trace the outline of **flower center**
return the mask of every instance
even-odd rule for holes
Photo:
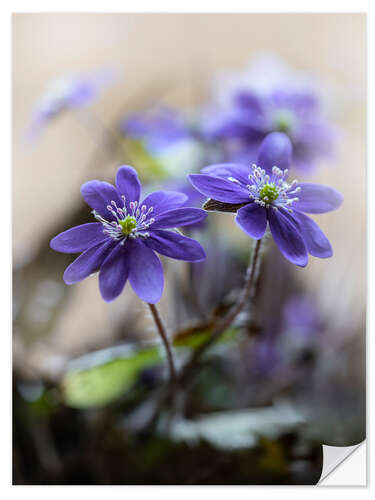
[[[144,239],[148,238],[150,234],[147,230],[155,221],[155,219],[149,216],[153,211],[153,207],[148,207],[145,205],[139,206],[137,201],[132,201],[127,206],[125,196],[121,196],[124,205],[120,208],[113,199],[107,207],[107,209],[112,216],[112,220],[108,220],[94,210],[93,213],[95,217],[103,226],[103,232],[116,241],[120,241],[120,244],[124,244],[128,238],[134,239],[138,237]]]
[[[289,183],[287,181],[288,170],[280,170],[277,166],[273,166],[270,175],[266,171],[253,163],[252,170],[248,177],[250,182],[247,186],[249,192],[249,196],[252,201],[260,206],[268,209],[271,207],[275,210],[282,208],[291,211],[290,206],[292,203],[299,200],[295,195],[301,190],[297,180]],[[228,178],[231,180],[238,182],[236,179]]]
[[[277,187],[272,183],[266,183],[259,191],[259,199],[267,203],[270,203],[278,198],[279,194],[279,191]]]
[[[121,227],[122,233],[127,236],[127,235],[131,234],[133,230],[137,227],[137,221],[135,217],[129,215],[122,220],[119,220],[119,224]]]
[[[275,114],[274,119],[274,129],[277,131],[286,133],[290,132],[293,127],[295,123],[295,117],[293,113],[287,110],[280,110]]]

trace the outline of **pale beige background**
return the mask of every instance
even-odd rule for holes
[[[71,202],[79,197],[79,186],[88,176],[88,161],[102,161],[91,139],[68,115],[53,123],[34,146],[26,148],[22,141],[34,104],[48,81],[66,73],[94,71],[104,66],[112,66],[119,71],[119,82],[94,105],[94,110],[109,125],[125,110],[140,108],[160,97],[174,104],[188,107],[202,102],[216,70],[243,67],[252,56],[265,51],[279,55],[297,70],[310,72],[324,83],[331,96],[331,116],[341,131],[337,158],[333,165],[323,165],[314,181],[333,185],[344,194],[345,202],[340,210],[317,218],[333,244],[335,255],[328,265],[324,260],[312,259],[307,269],[297,269],[302,279],[309,279],[310,286],[322,289],[336,308],[334,313],[338,316],[355,300],[354,311],[363,312],[365,297],[366,194],[365,183],[366,159],[366,16],[361,14],[75,14],[18,14],[13,16],[13,230],[15,263],[20,262],[37,248],[42,235],[53,234],[55,220],[71,210]],[[84,294],[89,300],[81,318],[90,312],[106,323],[115,306],[103,304],[94,279],[78,285],[76,294]],[[70,337],[74,344],[77,331],[82,331],[83,325],[75,326]],[[116,165],[111,165],[105,174],[112,177]]]

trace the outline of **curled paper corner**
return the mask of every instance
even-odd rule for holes
[[[317,485],[322,486],[366,486],[366,441],[352,446],[342,447],[323,445],[323,462],[322,473]]]

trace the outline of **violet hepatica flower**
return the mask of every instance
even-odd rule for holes
[[[238,226],[252,238],[257,240],[263,237],[268,224],[273,237],[284,257],[294,264],[303,267],[307,265],[309,254],[322,258],[331,257],[333,252],[330,242],[315,222],[304,213],[318,214],[336,209],[342,202],[342,195],[331,187],[308,183],[289,182],[287,176],[292,154],[292,146],[288,137],[283,133],[275,132],[268,135],[261,144],[256,164],[250,166],[239,164],[220,164],[206,167],[202,170],[203,174],[189,175],[190,180],[194,187],[203,194],[224,204],[236,207],[231,211],[238,211],[235,220]]]
[[[172,109],[164,107],[159,107],[146,112],[140,112],[129,115],[122,120],[121,129],[125,136],[144,141],[149,149],[157,153],[172,145],[184,140],[191,138],[190,130],[181,114]]]
[[[103,300],[110,302],[119,296],[128,280],[136,294],[143,300],[149,303],[157,303],[161,297],[164,283],[162,264],[155,252],[175,259],[193,262],[202,261],[205,257],[205,252],[199,243],[170,229],[188,225],[203,220],[207,215],[202,209],[196,208],[182,207],[186,201],[186,195],[178,192],[156,191],[148,195],[140,203],[141,186],[136,172],[131,166],[121,166],[116,175],[116,187],[106,182],[94,180],[83,184],[81,191],[84,199],[93,210],[93,214],[97,222],[84,224],[70,229],[60,234],[51,240],[50,246],[55,250],[66,253],[84,252],[64,271],[64,282],[69,285],[79,282],[94,272],[99,271],[99,287]]]
[[[174,178],[185,177],[187,173],[198,169],[202,164],[204,151],[191,120],[179,111],[165,106],[157,106],[149,110],[132,114],[125,117],[121,123],[121,131],[126,139],[139,143],[146,152],[160,165],[161,173]]]
[[[90,105],[99,95],[103,88],[111,84],[115,80],[114,72],[108,69],[104,69],[95,73],[87,75],[76,75],[68,76],[52,81],[40,99],[35,108],[26,138],[31,140],[41,133],[46,124],[66,110],[71,109],[76,109]]]
[[[210,107],[203,116],[203,127],[207,137],[221,141],[226,145],[227,157],[230,161],[248,162],[253,163],[256,159],[256,154],[261,142],[267,134],[276,131],[287,133],[293,145],[292,167],[304,173],[313,172],[319,159],[332,157],[335,134],[333,128],[325,119],[319,92],[300,75],[291,73],[282,62],[272,60],[256,64],[242,74],[233,77],[231,82],[227,82],[228,88],[221,89],[222,96],[219,105],[215,104]]]

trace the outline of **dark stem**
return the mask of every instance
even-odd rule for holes
[[[250,297],[255,287],[256,278],[261,244],[262,239],[256,241],[250,259],[246,274],[244,286],[237,301],[230,309],[223,319],[218,324],[213,330],[208,341],[199,347],[193,354],[185,366],[180,375],[178,381],[180,384],[185,382],[190,375],[197,362],[204,352],[227,330],[239,314]]]
[[[170,374],[170,382],[174,382],[176,377],[176,373],[171,349],[165,329],[162,321],[158,311],[155,305],[148,303],[151,312],[157,328],[164,345],[166,351]]]
[[[227,329],[233,322],[251,296],[255,289],[261,244],[261,240],[256,240],[253,251],[251,254],[249,264],[246,273],[244,286],[236,303],[230,309],[223,319],[215,326],[208,341],[201,346],[195,351],[178,376],[172,379],[170,384],[161,395],[159,403],[156,408],[149,423],[151,429],[156,423],[162,408],[168,406],[172,407],[174,402],[176,391],[181,387],[191,381],[192,375],[198,374],[198,370],[195,370],[197,362],[204,353]]]

